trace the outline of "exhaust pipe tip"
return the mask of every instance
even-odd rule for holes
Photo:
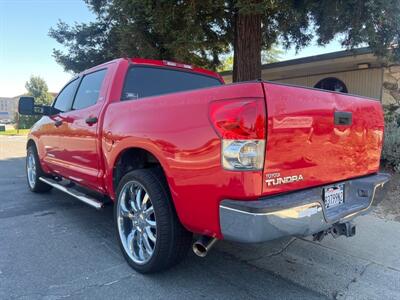
[[[208,251],[206,247],[201,243],[197,242],[196,241],[193,245],[193,252],[198,256],[203,258],[207,255]]]
[[[192,248],[194,253],[198,256],[203,258],[207,255],[209,251],[217,241],[217,240],[218,239],[205,236],[202,236],[200,239],[193,243],[193,244]]]

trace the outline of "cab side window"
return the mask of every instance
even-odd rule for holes
[[[104,78],[107,70],[103,69],[86,75],[83,78],[79,86],[72,108],[74,110],[82,109],[93,105],[97,103]]]
[[[73,100],[76,89],[79,82],[78,78],[72,81],[63,88],[57,97],[53,106],[59,111],[62,112],[70,111]]]

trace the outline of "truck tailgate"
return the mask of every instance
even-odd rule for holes
[[[378,172],[382,146],[384,126],[383,112],[379,101],[340,93],[330,92],[271,83],[263,83],[265,93],[267,116],[267,139],[264,171],[263,194],[273,194],[337,182],[347,179]]]

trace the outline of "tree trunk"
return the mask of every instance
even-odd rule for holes
[[[262,18],[261,14],[253,15],[255,14],[245,14],[237,13],[235,17],[234,46],[233,82],[246,81],[260,79],[261,77],[261,57],[262,35],[261,22]]]

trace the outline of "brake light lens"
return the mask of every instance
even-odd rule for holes
[[[263,99],[250,100],[225,100],[212,102],[210,106],[210,117],[213,125],[220,137],[224,139],[265,139],[265,115]]]
[[[191,65],[180,63],[178,63],[170,61],[164,60],[163,63],[164,65],[169,66],[182,68],[189,69],[193,69],[193,66]]]
[[[234,99],[230,100],[215,101],[210,104],[210,120],[217,133],[222,140],[222,166],[228,170],[260,170],[263,168],[265,147],[265,135],[266,127],[265,116],[264,99]]]

